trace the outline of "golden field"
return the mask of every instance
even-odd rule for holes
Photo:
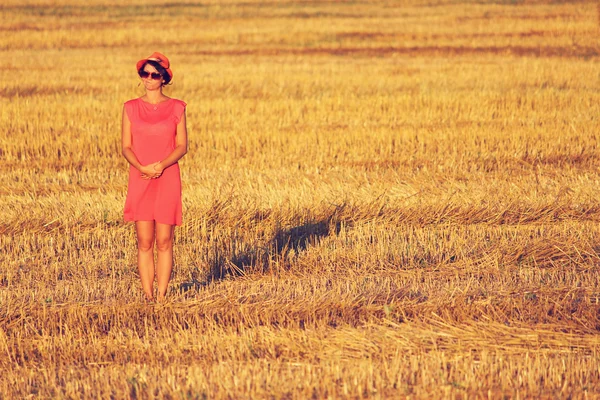
[[[330,398],[600,398],[600,147],[600,19],[597,2],[511,1],[211,1],[37,1],[5,0],[0,7],[0,370],[0,399],[33,398],[313,399]],[[175,269],[167,303],[146,306],[137,274],[134,227],[122,222],[128,167],[120,152],[120,121],[123,101],[142,95],[134,65],[155,50],[170,57],[175,75],[165,94],[187,101],[189,152],[181,162],[184,196],[184,225],[176,230]]]

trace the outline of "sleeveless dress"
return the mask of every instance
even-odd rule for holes
[[[180,100],[172,98],[156,105],[145,102],[140,98],[136,98],[125,103],[124,108],[131,123],[132,149],[142,166],[162,161],[174,150],[177,125],[180,121],[186,107],[186,103]],[[181,183],[179,164],[176,163],[165,169],[159,178],[151,179],[142,179],[140,171],[130,165],[127,195],[124,208],[124,221],[155,221],[159,223],[181,226],[182,218]]]

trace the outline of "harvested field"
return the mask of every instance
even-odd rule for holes
[[[410,1],[145,1],[5,0],[0,7],[0,321],[0,398],[189,398],[194,399],[429,398],[600,398],[600,144],[600,9],[596,2],[414,0]],[[146,305],[137,273],[134,226],[122,222],[128,166],[119,149],[122,103],[141,94],[134,63],[156,50],[170,57],[175,75],[165,94],[187,101],[189,152],[181,162],[185,221],[176,231],[175,266],[167,302]]]

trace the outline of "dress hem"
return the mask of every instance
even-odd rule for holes
[[[124,218],[124,221],[127,222],[147,221],[154,221],[152,222],[168,225],[176,226],[180,226],[182,225],[181,221],[180,223],[174,222],[165,222],[159,221],[155,219],[150,219],[136,218],[138,219],[130,218]]]

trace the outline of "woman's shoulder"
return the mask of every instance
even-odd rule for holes
[[[126,108],[133,106],[133,105],[138,103],[139,99],[140,98],[136,98],[129,100],[123,103]]]
[[[173,112],[173,116],[176,124],[179,124],[183,115],[185,112],[185,108],[187,104],[183,100],[172,98],[171,101],[173,105],[172,108]]]
[[[184,101],[179,99],[173,98],[171,98],[171,101],[175,104],[185,108],[187,105],[188,104]]]
[[[124,110],[128,115],[130,119],[136,114],[139,106],[138,107],[138,102],[139,98],[135,98],[137,99],[132,99],[125,102],[123,108]]]

